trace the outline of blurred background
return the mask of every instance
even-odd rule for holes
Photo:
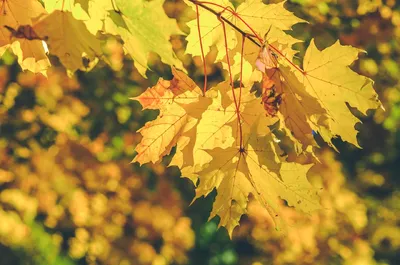
[[[0,265],[83,265],[90,264],[121,265],[150,264],[154,265],[179,264],[213,265],[310,264],[400,264],[400,193],[399,189],[400,149],[400,2],[395,0],[287,0],[287,8],[311,23],[296,25],[292,34],[305,42],[296,46],[301,57],[311,38],[315,37],[318,48],[328,47],[339,38],[342,44],[349,44],[367,51],[354,66],[354,70],[375,80],[375,87],[386,110],[379,110],[361,118],[359,141],[363,149],[358,149],[339,140],[335,141],[340,154],[323,145],[318,152],[322,163],[313,167],[308,180],[324,188],[320,202],[326,209],[307,216],[285,207],[283,212],[292,229],[283,237],[276,233],[267,212],[258,204],[250,202],[248,215],[243,217],[231,241],[225,229],[217,229],[218,219],[207,221],[215,194],[200,199],[189,206],[194,194],[194,188],[190,181],[180,178],[176,168],[167,168],[165,164],[140,166],[129,163],[134,156],[134,148],[140,139],[135,131],[158,113],[150,111],[142,112],[139,104],[129,99],[156,83],[159,77],[171,78],[170,68],[162,64],[156,55],[152,55],[148,79],[142,78],[134,68],[131,60],[125,56],[120,43],[113,39],[107,40],[104,47],[108,63],[100,62],[89,73],[78,72],[70,78],[52,57],[54,67],[48,73],[48,78],[28,72],[21,72],[15,57],[7,52],[0,61]],[[201,60],[184,54],[185,43],[184,36],[175,36],[171,40],[178,56],[196,82],[201,85],[204,76]],[[164,7],[167,14],[177,19],[182,30],[188,32],[186,22],[195,17],[182,1],[166,1]],[[224,73],[219,64],[213,64],[213,54],[207,57],[209,79],[212,84],[222,80]]]

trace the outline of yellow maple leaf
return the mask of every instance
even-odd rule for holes
[[[355,125],[359,121],[351,112],[347,105],[358,109],[361,113],[366,114],[369,109],[377,109],[381,104],[373,87],[373,82],[369,78],[360,75],[351,70],[349,66],[358,58],[358,54],[363,51],[350,46],[343,46],[338,42],[331,46],[321,51],[316,47],[314,41],[311,41],[304,58],[304,73],[296,70],[296,74],[299,80],[305,87],[308,93],[319,101],[320,105],[326,110],[327,116],[328,129],[321,129],[321,134],[326,141],[330,144],[330,138],[340,136],[343,140],[351,143],[359,147],[356,136],[357,132]]]
[[[1,12],[0,21],[0,56],[2,56],[9,47],[18,58],[18,62],[23,70],[28,70],[36,73],[40,72],[45,74],[47,69],[50,65],[50,63],[47,57],[41,40],[30,40],[22,38],[13,38],[11,31],[4,26],[6,26],[12,29],[16,29],[24,25],[32,25],[32,20],[33,18],[46,13],[45,9],[42,6],[37,0],[4,0],[0,5]]]
[[[190,136],[186,139],[182,138],[181,142],[178,142],[176,154],[172,160],[170,165],[178,166],[181,170],[182,176],[187,177],[196,183],[199,171],[212,160],[212,156],[209,155],[207,150],[211,150],[217,147],[224,149],[240,143],[242,135],[249,134],[252,126],[259,136],[263,136],[269,133],[269,126],[277,122],[277,119],[268,117],[264,114],[260,98],[249,92],[249,88],[243,88],[242,94],[238,88],[234,91],[236,98],[240,99],[240,103],[239,110],[237,110],[233,95],[228,82],[223,82],[207,91],[206,95],[212,102],[208,107],[198,114],[200,119],[197,125],[189,132]],[[238,111],[240,119],[238,120]]]
[[[278,197],[287,201],[289,205],[293,206],[305,212],[310,212],[320,208],[317,192],[308,181],[306,175],[312,165],[303,165],[295,163],[281,162],[277,156],[271,135],[263,137],[252,136],[248,138],[246,146],[242,149],[236,146],[225,149],[216,148],[207,152],[214,158],[205,169],[199,172],[199,184],[196,189],[196,198],[203,196],[207,196],[215,187],[217,194],[210,217],[211,218],[218,214],[221,219],[219,225],[227,228],[228,232],[231,237],[234,229],[239,223],[240,218],[246,211],[249,195],[252,194],[269,212],[279,228],[284,230],[284,223],[279,214],[278,201]]]
[[[99,40],[89,32],[83,22],[74,18],[71,12],[67,11],[55,10],[52,13],[38,17],[35,21],[32,28],[40,38],[44,39],[48,43],[50,52],[58,57],[65,68],[74,73],[78,69],[83,69],[87,66],[83,62],[83,57],[84,57],[91,62],[102,53]]]
[[[162,157],[170,153],[171,149],[180,141],[187,138],[192,128],[198,124],[199,116],[211,102],[209,98],[203,96],[199,87],[193,87],[194,82],[182,72],[173,69],[174,77],[171,81],[160,79],[156,85],[148,89],[139,96],[134,99],[140,102],[144,109],[159,109],[160,113],[156,119],[147,123],[138,131],[144,136],[135,149],[138,154],[133,161],[142,164],[150,162],[156,163],[160,161]]]
[[[318,50],[312,40],[304,59],[304,70],[293,64],[287,57],[277,56],[267,47],[267,53],[260,54],[261,58],[257,61],[259,70],[263,72],[264,78],[271,80],[273,92],[283,95],[282,101],[279,105],[279,114],[281,130],[285,131],[293,143],[298,153],[306,150],[308,146],[316,144],[313,138],[313,131],[319,133],[326,142],[334,148],[331,138],[339,136],[344,140],[358,146],[356,135],[355,125],[359,120],[351,112],[347,104],[358,109],[364,114],[370,109],[375,109],[381,105],[373,88],[371,80],[352,71],[349,67],[358,57],[360,50],[350,46],[343,46],[338,43],[322,51]],[[267,68],[263,61],[274,61]]]

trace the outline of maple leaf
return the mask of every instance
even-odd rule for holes
[[[172,49],[172,45],[169,41],[171,35],[181,35],[183,34],[177,25],[176,21],[167,17],[162,7],[164,0],[147,1],[141,0],[132,1],[116,0],[115,3],[118,12],[111,10],[108,13],[109,19],[105,19],[105,31],[111,34],[122,36],[121,37],[124,42],[124,47],[134,60],[134,65],[144,77],[147,69],[148,56],[150,52],[154,52],[161,56],[161,61],[167,64],[178,68],[183,69],[182,63],[175,55]]]
[[[279,112],[281,128],[291,139],[298,154],[311,145],[316,145],[312,135],[313,131],[318,132],[326,142],[334,148],[330,138],[341,136],[343,140],[347,141],[359,147],[356,136],[355,124],[359,121],[351,112],[347,105],[358,108],[365,115],[368,109],[375,109],[381,105],[373,88],[371,80],[352,71],[349,67],[358,57],[360,50],[349,46],[341,46],[338,42],[325,50],[319,51],[312,40],[304,59],[304,71],[292,63],[288,58],[274,54],[267,42],[263,46],[256,62],[257,68],[263,73],[264,79],[272,81],[272,89],[283,98]]]
[[[332,137],[339,136],[344,140],[359,147],[357,140],[357,131],[355,128],[356,123],[361,122],[351,112],[347,105],[356,108],[362,113],[366,115],[368,110],[378,108],[381,104],[373,87],[373,82],[368,77],[362,76],[351,70],[349,66],[358,58],[358,54],[363,51],[350,46],[343,46],[338,42],[327,48],[321,51],[316,47],[314,41],[311,41],[304,58],[304,73],[295,70],[299,81],[304,85],[307,92],[319,101],[320,105],[326,110],[327,116],[328,129],[320,127],[321,136],[332,145],[330,141]]]
[[[182,137],[186,137],[188,131],[196,125],[198,121],[198,114],[210,104],[210,100],[206,97],[202,97],[202,92],[197,86],[193,87],[194,82],[182,72],[172,69],[174,75],[174,79],[170,81],[160,79],[156,85],[150,88],[134,99],[140,102],[144,109],[157,109],[161,111],[156,119],[147,123],[139,131],[143,136],[142,140],[136,148],[137,155],[133,161],[141,164],[151,162],[155,163],[161,160],[163,156],[167,155]]]
[[[277,122],[277,119],[265,116],[261,103],[261,100],[252,93],[250,93],[248,88],[240,92],[239,88],[235,90],[235,97],[240,99],[240,105],[238,111],[228,82],[223,82],[207,91],[205,97],[210,99],[212,103],[205,109],[199,112],[199,122],[189,133],[187,139],[183,139],[177,143],[177,148],[176,153],[172,160],[170,165],[178,166],[181,170],[182,176],[189,178],[196,184],[199,173],[212,159],[207,150],[211,150],[215,148],[227,148],[233,145],[234,143],[239,144],[242,135],[250,133],[251,128],[254,127],[260,137],[267,134],[271,131],[267,127]]]
[[[264,115],[261,99],[257,97],[247,89],[235,89],[232,95],[228,82],[223,82],[207,91],[206,96],[213,101],[206,109],[202,109],[201,119],[196,126],[191,127],[186,136],[177,141],[177,151],[170,164],[180,167],[183,176],[192,180],[195,185],[199,183],[196,189],[196,198],[207,195],[216,187],[217,195],[210,218],[216,215],[221,217],[220,225],[225,226],[231,236],[234,228],[239,222],[241,215],[245,213],[249,194],[253,194],[270,212],[272,217],[277,219],[277,225],[282,222],[279,217],[276,198],[280,197],[288,201],[289,205],[296,206],[306,212],[313,211],[319,207],[318,198],[315,191],[306,179],[306,173],[310,167],[292,163],[282,162],[276,154],[269,126],[275,123],[277,119]],[[254,135],[255,140],[250,139],[241,151],[239,138],[243,135]],[[237,110],[234,100],[235,96],[241,99],[239,110]]]
[[[215,159],[205,169],[199,172],[200,178],[199,184],[196,189],[196,198],[207,195],[215,188],[217,192],[210,218],[219,215],[221,219],[219,225],[227,228],[228,232],[231,237],[234,229],[239,223],[240,218],[246,211],[249,195],[252,194],[269,212],[274,219],[277,225],[282,225],[282,221],[280,217],[277,198],[279,197],[287,201],[290,206],[294,206],[299,209],[305,212],[310,212],[320,208],[317,192],[307,180],[306,174],[312,165],[303,165],[295,163],[281,162],[276,154],[276,152],[271,135],[263,137],[251,136],[248,140],[246,146],[242,149],[237,146],[230,147],[226,149],[216,148],[207,152]]]
[[[58,10],[54,10],[52,13],[38,17],[32,27],[36,34],[42,39],[46,40],[49,46],[49,51],[58,57],[65,68],[74,73],[78,69],[85,68],[82,58],[83,56],[90,61],[92,61],[102,53],[99,40],[89,32],[83,22],[74,18],[71,12]]]
[[[23,70],[28,70],[36,73],[39,72],[45,74],[47,69],[51,65],[47,57],[41,40],[29,40],[22,38],[13,38],[11,29],[16,29],[21,26],[26,25],[32,25],[32,20],[33,18],[46,13],[46,12],[40,3],[35,0],[4,0],[0,5],[1,14],[0,19],[0,56],[2,56],[7,49],[11,48],[12,52],[18,57],[18,62]]]

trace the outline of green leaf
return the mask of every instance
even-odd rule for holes
[[[172,49],[172,45],[169,41],[171,35],[175,35],[183,34],[177,25],[176,21],[167,17],[163,9],[163,0],[157,0],[149,2],[142,0],[132,1],[116,0],[115,5],[117,10],[111,10],[108,14],[110,19],[106,19],[105,24],[105,29],[107,33],[121,36],[126,50],[135,61],[135,65],[139,71],[144,77],[148,66],[148,56],[150,52],[154,52],[160,55],[162,62],[183,69],[182,62],[177,58]]]

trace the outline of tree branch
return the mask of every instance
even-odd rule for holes
[[[261,48],[261,44],[258,43],[255,39],[238,27],[231,22],[227,19],[222,16],[221,13],[218,12],[200,2],[196,0],[188,0],[191,2],[196,5],[201,7],[206,10],[212,13],[218,17],[233,28],[256,45]]]

